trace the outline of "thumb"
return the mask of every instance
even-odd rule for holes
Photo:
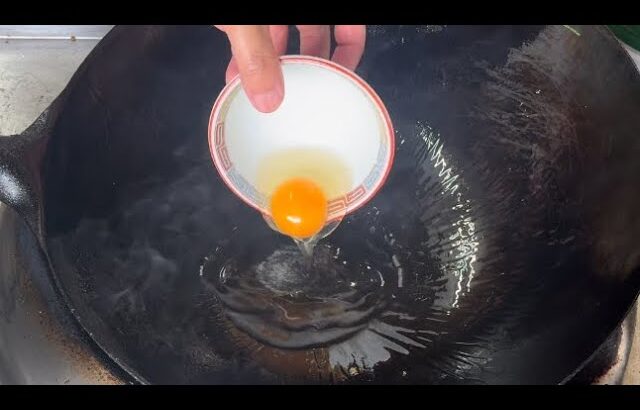
[[[233,56],[239,70],[242,86],[255,108],[266,113],[274,111],[279,107],[284,97],[284,83],[279,58],[271,39],[268,25],[235,25],[233,26],[225,26],[224,30],[230,40]]]

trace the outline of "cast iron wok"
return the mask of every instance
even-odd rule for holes
[[[354,259],[367,258],[382,274],[386,298],[407,301],[394,314],[384,311],[371,321],[413,321],[408,325],[388,324],[396,333],[368,327],[385,349],[382,358],[365,357],[358,371],[318,356],[328,352],[322,345],[305,346],[304,353],[254,340],[251,334],[234,328],[211,285],[219,267],[206,267],[221,247],[240,260],[264,258],[263,246],[286,246],[286,239],[268,230],[258,214],[241,203],[222,183],[209,158],[207,131],[210,109],[223,84],[229,53],[226,37],[210,27],[115,27],[92,52],[54,103],[24,134],[0,140],[0,199],[23,217],[34,238],[21,243],[32,248],[33,266],[44,266],[67,315],[105,361],[141,383],[561,383],[572,376],[619,323],[636,298],[640,284],[640,192],[637,181],[640,170],[640,75],[606,27],[513,27],[369,26],[365,55],[358,71],[385,100],[396,129],[396,162],[387,182],[378,195],[326,240],[326,247],[341,245]],[[373,250],[389,247],[394,258]]]

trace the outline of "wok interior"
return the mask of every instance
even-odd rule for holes
[[[162,383],[377,382],[464,383],[487,382],[514,383],[558,382],[578,367],[613,328],[637,293],[639,252],[634,241],[640,229],[636,211],[640,196],[634,184],[638,173],[640,86],[637,73],[603,28],[583,27],[579,36],[563,27],[369,27],[367,47],[359,72],[380,93],[396,126],[396,161],[388,181],[376,197],[324,241],[329,253],[342,248],[349,266],[372,266],[385,284],[370,292],[391,307],[392,296],[405,304],[368,320],[366,329],[349,335],[352,352],[361,352],[370,371],[351,373],[349,364],[319,344],[293,349],[265,343],[232,324],[213,286],[225,261],[237,261],[235,268],[247,270],[290,244],[268,228],[259,214],[241,203],[223,184],[212,165],[207,145],[207,118],[222,83],[229,54],[225,37],[207,27],[120,27],[111,32],[73,79],[46,152],[44,169],[45,217],[50,257],[59,283],[83,326],[112,357],[143,381]]]

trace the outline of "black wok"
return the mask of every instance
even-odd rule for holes
[[[241,203],[222,183],[209,158],[207,131],[210,109],[223,84],[229,53],[226,37],[210,27],[119,27],[114,28],[95,48],[51,107],[23,134],[0,140],[0,199],[24,219],[23,229],[1,229],[2,240],[16,242],[28,256],[28,266],[64,305],[58,312],[103,362],[135,381],[146,383],[561,383],[572,376],[621,321],[640,289],[640,74],[606,27],[510,27],[370,26],[364,58],[357,71],[381,94],[396,127],[396,162],[385,186],[371,202],[344,222],[321,248],[344,266],[336,279],[319,286],[342,294],[359,295],[369,311],[348,324],[331,309],[321,312],[325,321],[304,320],[286,328],[283,336],[251,331],[263,319],[254,311],[229,312],[228,289],[221,288],[220,278],[225,269],[248,272],[291,243],[268,229],[258,214]],[[295,311],[309,303],[294,299],[285,303]],[[342,283],[352,283],[352,293],[343,292]],[[363,265],[377,273],[367,277]]]

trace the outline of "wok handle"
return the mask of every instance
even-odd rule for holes
[[[14,210],[24,219],[38,238],[42,238],[42,230],[41,226],[42,216],[42,192],[41,169],[42,159],[46,142],[46,134],[48,113],[45,112],[26,130],[22,134],[10,136],[0,136],[0,201]]]

